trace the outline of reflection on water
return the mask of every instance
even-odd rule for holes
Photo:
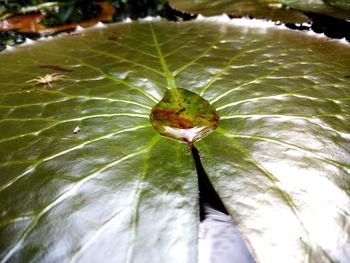
[[[241,263],[251,263],[255,262],[239,231],[232,220],[230,216],[223,213],[212,208],[206,204],[203,205],[205,215],[205,219],[200,223],[199,228],[198,258],[198,263],[230,263],[234,262]]]
[[[255,261],[244,240],[217,193],[211,183],[202,165],[198,151],[193,145],[192,143],[188,143],[194,159],[198,176],[200,217],[198,248],[198,263],[212,263],[216,262],[221,263],[230,263],[234,262],[241,263],[254,263]]]

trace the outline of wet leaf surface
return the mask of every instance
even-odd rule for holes
[[[196,262],[199,218],[196,170],[187,145],[161,136],[153,129],[149,118],[152,109],[170,89],[183,88],[205,98],[220,114],[220,126],[209,135],[196,143],[204,168],[242,234],[250,244],[259,262],[347,262],[349,258],[350,171],[349,150],[350,146],[349,87],[350,51],[347,45],[286,30],[239,27],[231,24],[198,21],[175,23],[161,21],[118,24],[85,31],[76,36],[65,36],[17,48],[1,54],[0,91],[0,251],[2,262],[97,262],[109,258],[116,262],[172,262]],[[64,74],[63,78],[51,83],[52,87],[35,85],[26,81],[52,73]],[[54,65],[67,70],[63,72],[41,65]],[[77,126],[80,133],[73,134]]]
[[[160,134],[171,138],[187,142],[192,142],[201,139],[209,134],[218,126],[219,120],[218,114],[208,101],[204,100],[203,98],[196,94],[187,90],[178,88],[174,89],[170,89],[166,91],[161,101],[155,105],[152,109],[150,117],[152,125]]]

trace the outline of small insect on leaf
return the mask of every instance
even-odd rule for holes
[[[59,75],[56,73],[52,73],[54,74],[47,74],[44,76],[39,76],[36,78],[26,81],[27,83],[34,82],[37,84],[35,85],[47,85],[51,87],[52,87],[51,83],[55,81],[60,80],[65,76],[63,75]]]
[[[81,131],[79,126],[78,126],[74,129],[73,133],[76,134],[80,132]]]

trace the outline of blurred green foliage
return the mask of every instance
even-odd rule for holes
[[[110,21],[101,21],[104,22],[117,22],[129,18],[132,20],[149,16],[159,16],[172,21],[192,19],[197,16],[189,13],[201,13],[192,11],[185,8],[180,8],[182,4],[188,7],[193,5],[195,2],[176,0],[171,1],[165,0],[70,0],[66,1],[62,0],[0,0],[0,21],[12,16],[34,12],[41,12],[46,14],[44,18],[39,22],[46,27],[51,27],[68,24],[75,23],[92,19],[99,19],[102,9],[101,2],[107,2],[111,4],[111,8],[115,8],[116,11]],[[345,20],[315,13],[298,11],[281,8],[284,10],[272,10],[272,13],[281,12],[278,20],[283,21],[283,17],[291,18],[291,12],[299,12],[302,17],[312,21],[311,29],[318,33],[325,33],[328,37],[350,39],[350,23]],[[18,32],[17,30],[0,30],[0,51],[4,49],[7,45],[15,45],[24,42],[26,37],[33,39],[37,38],[40,34]],[[254,8],[236,8],[244,11],[241,15],[246,15],[274,20],[272,14],[254,6]],[[350,3],[343,0],[324,0],[330,7],[339,8],[342,10],[350,10]],[[288,18],[284,23],[289,27],[293,29],[309,30],[311,27],[299,26],[294,24],[303,22],[288,22]],[[202,2],[208,4],[210,12],[217,10],[211,6],[212,1],[204,0]],[[226,7],[228,2],[216,0],[216,5],[220,4]],[[205,9],[206,5],[201,4],[200,7]],[[168,3],[177,5],[172,8]],[[300,1],[295,1],[300,4]],[[178,11],[174,9],[183,10]],[[260,13],[263,13],[262,17]]]
[[[105,22],[116,22],[121,21],[127,18],[136,19],[148,16],[160,16],[169,20],[174,21],[179,19],[188,20],[196,16],[194,16],[177,11],[173,9],[168,5],[167,0],[109,0],[105,1],[101,0],[88,0],[58,1],[30,0],[32,1],[18,0],[10,0],[6,1],[0,1],[0,20],[5,19],[11,16],[33,12],[42,12],[46,13],[46,17],[39,22],[47,27],[52,27],[72,23],[78,23],[86,20],[98,18],[102,10],[100,3],[107,2],[111,4],[111,8],[117,9],[111,21],[102,21]],[[37,39],[40,35],[38,34],[18,32],[17,30],[0,31],[0,51],[4,49],[8,45],[16,45],[24,42],[26,37]]]
[[[180,17],[185,20],[191,19],[193,16],[174,10],[168,5],[167,0],[109,0],[105,1],[101,0],[88,0],[58,1],[46,1],[38,0],[26,1],[22,0],[14,1],[8,0],[10,1],[0,1],[0,20],[15,14],[20,14],[37,11],[41,11],[48,14],[42,22],[47,27],[77,22],[98,17],[101,11],[101,8],[98,2],[109,2],[117,11],[114,16],[112,22],[120,21],[126,18],[136,19],[148,16],[160,16],[172,21],[176,20]]]
[[[46,1],[38,0],[26,1],[22,0],[14,1],[0,1],[0,19],[15,13],[24,13],[34,11],[44,11],[49,14],[44,23],[49,26],[73,22],[78,22],[87,19],[93,18],[98,16],[101,10],[101,9],[97,2],[104,2],[101,0],[88,0],[58,1]],[[110,3],[118,10],[114,20],[119,20],[126,17],[130,17],[132,19],[136,19],[136,18],[154,15],[164,15],[167,13],[166,0],[106,0]]]

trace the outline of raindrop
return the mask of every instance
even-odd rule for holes
[[[153,107],[150,116],[151,122],[154,129],[162,135],[174,139],[189,142],[200,140],[218,127],[219,121],[219,115],[213,106],[206,100],[197,94],[185,89],[176,88],[167,90],[160,102]]]

